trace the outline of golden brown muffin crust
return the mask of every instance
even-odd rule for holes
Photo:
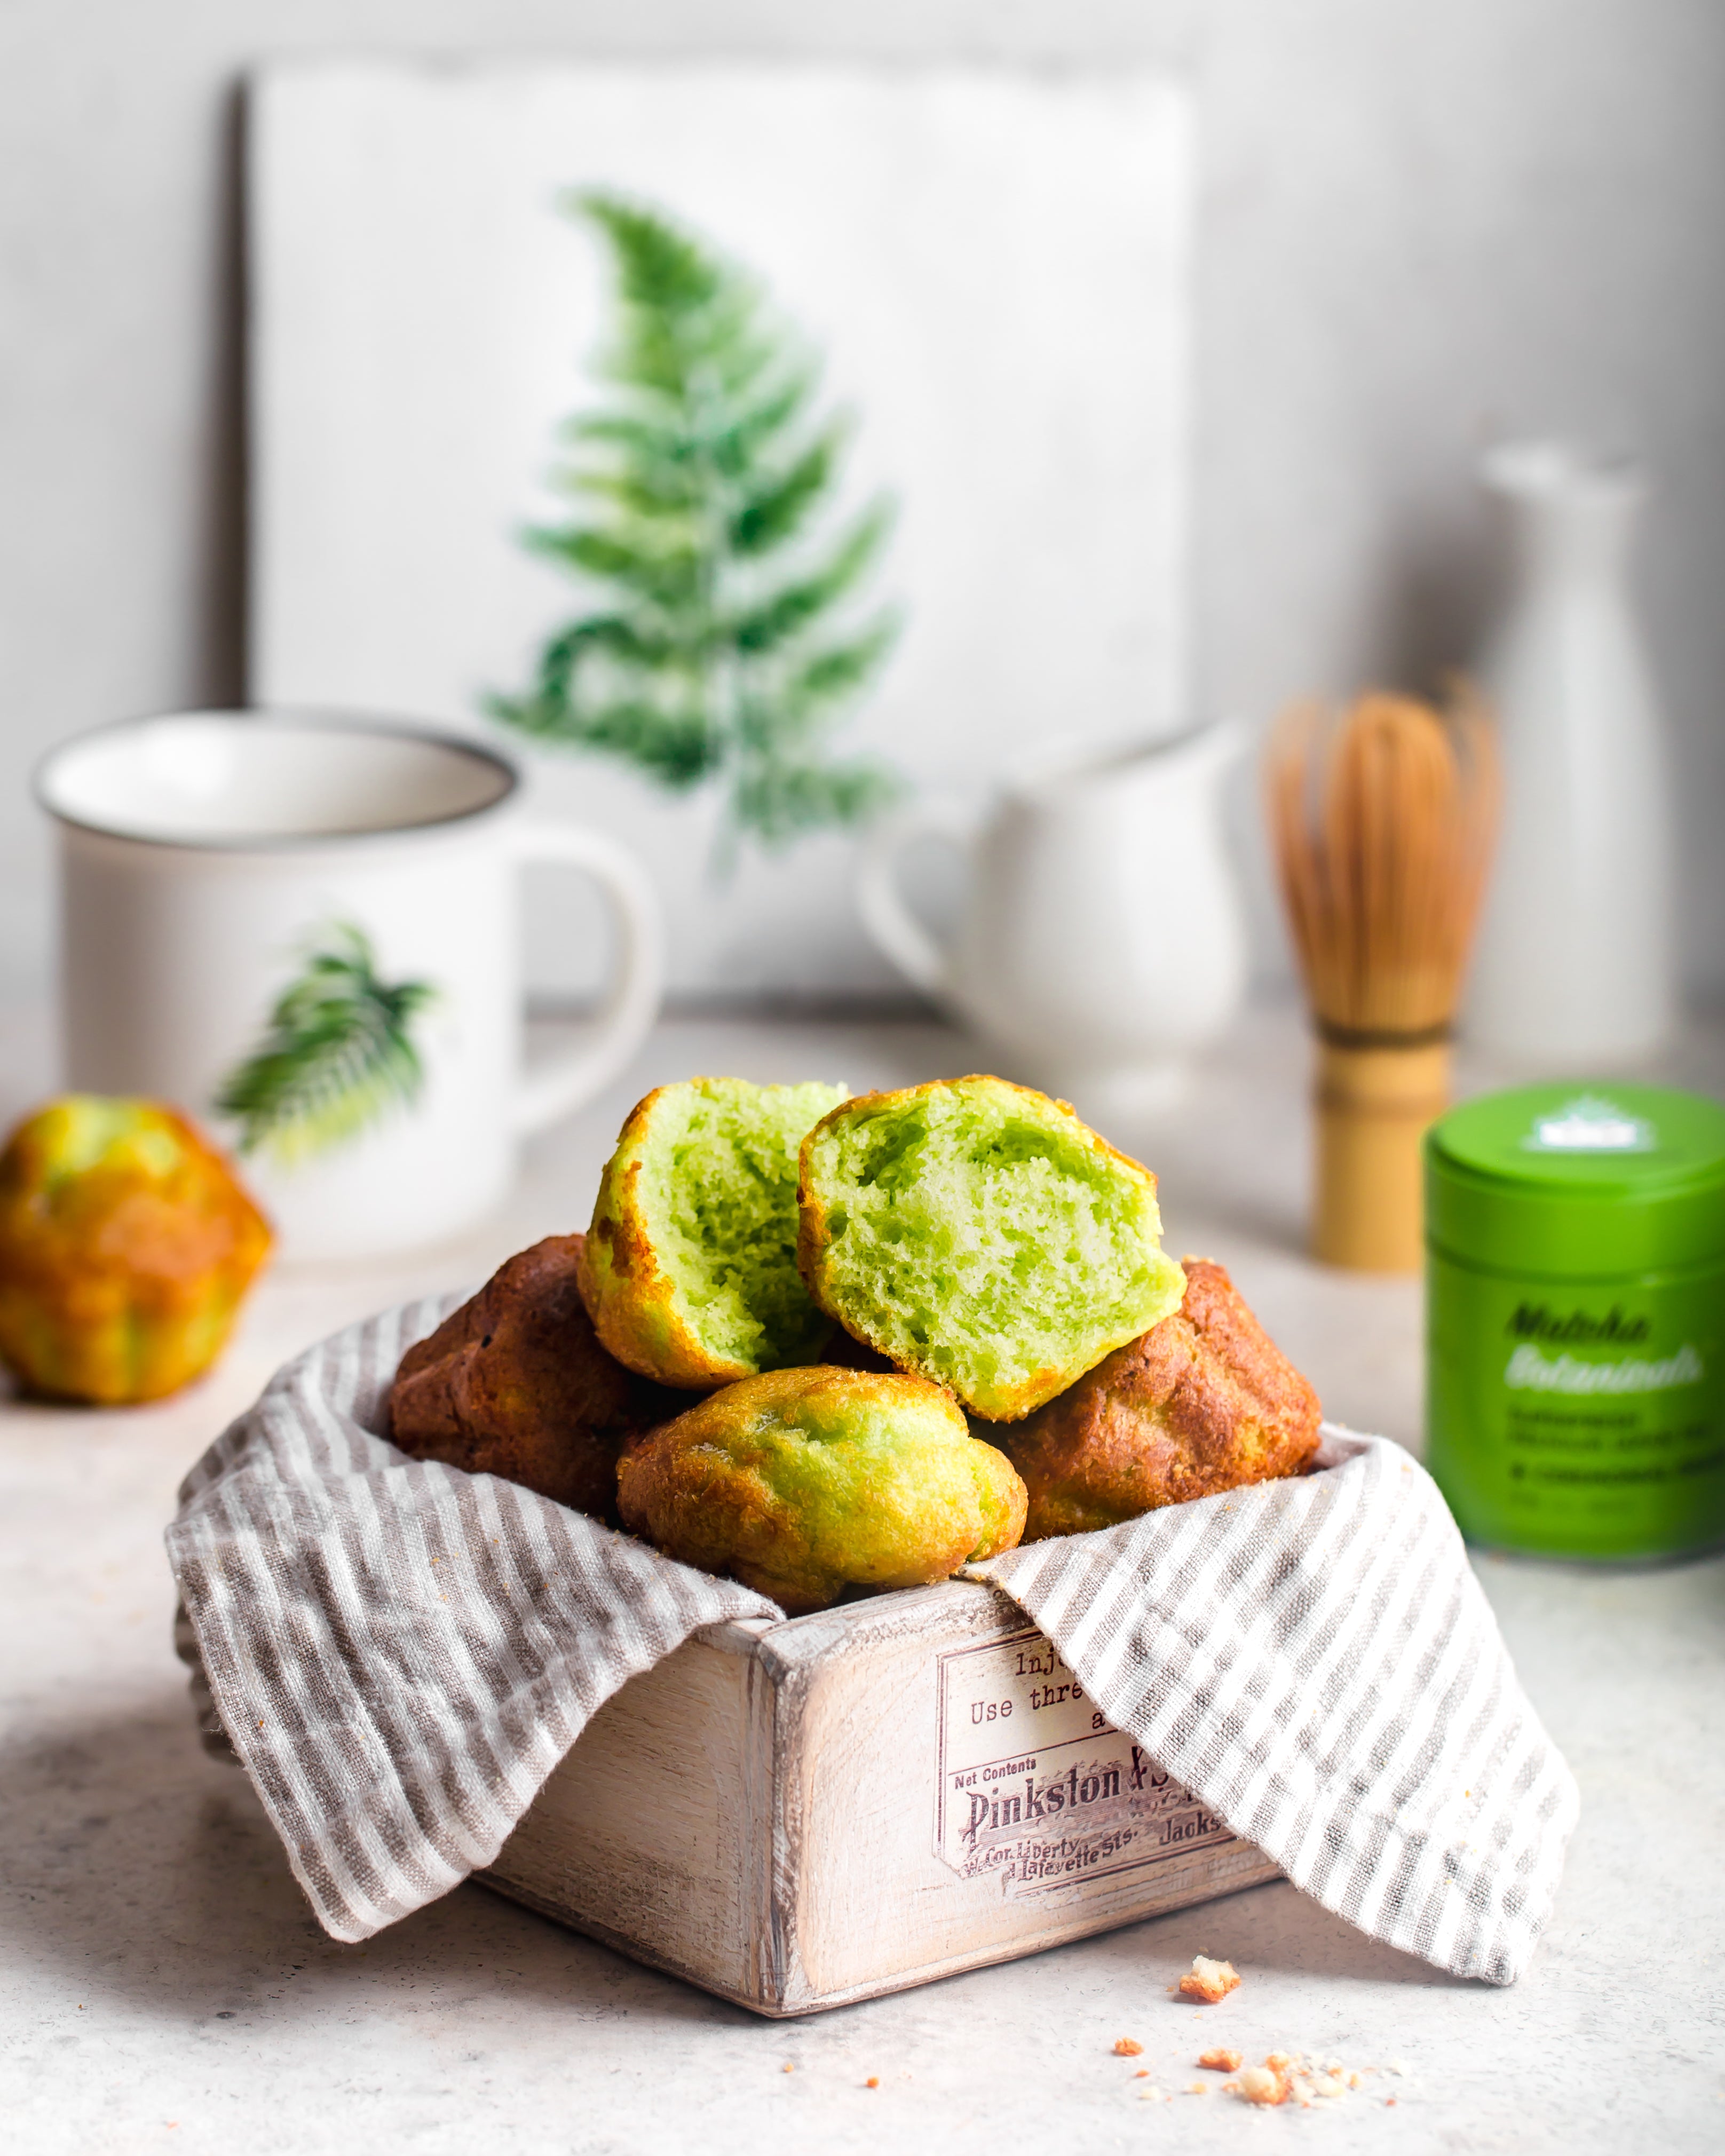
[[[625,1442],[681,1410],[688,1398],[644,1380],[619,1363],[599,1342],[578,1290],[577,1277],[583,1237],[550,1237],[507,1260],[482,1290],[403,1355],[391,1392],[390,1435],[397,1446],[417,1458],[440,1460],[474,1473],[494,1473],[554,1500],[615,1522],[615,1462]]]
[[[881,1589],[922,1584],[949,1576],[968,1560],[997,1554],[1018,1543],[1024,1521],[1024,1487],[1000,1449],[975,1438],[950,1394],[920,1378],[819,1365],[762,1373],[710,1395],[628,1450],[617,1470],[623,1521],[674,1559],[734,1578],[798,1614],[830,1605],[850,1584]]]
[[[199,1376],[224,1348],[244,1296],[273,1245],[272,1230],[226,1157],[182,1113],[158,1101],[69,1095],[47,1103],[14,1128],[0,1154],[0,1358],[29,1393],[114,1407],[170,1395]]]
[[[1179,1310],[1114,1353],[1020,1426],[987,1432],[1009,1454],[1030,1491],[1026,1541],[1114,1525],[1154,1508],[1301,1471],[1317,1446],[1321,1408],[1312,1388],[1273,1344],[1219,1264],[1188,1257],[1186,1292]]]
[[[588,1236],[571,1239],[578,1245],[578,1279],[585,1306],[607,1351],[631,1369],[693,1388],[712,1387],[745,1373],[723,1367],[715,1368],[678,1316],[673,1285],[660,1270],[644,1223],[637,1189],[642,1173],[642,1160],[628,1157],[644,1142],[657,1106],[674,1089],[659,1086],[634,1105],[622,1127],[612,1165],[607,1168]]]

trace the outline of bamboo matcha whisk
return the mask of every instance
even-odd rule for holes
[[[1267,756],[1269,812],[1281,882],[1319,1042],[1315,1255],[1337,1265],[1373,1270],[1415,1270],[1421,1261],[1420,1136],[1447,1103],[1451,1025],[1496,830],[1501,785],[1494,734],[1481,707],[1465,699],[1445,714],[1404,696],[1368,694],[1339,717],[1314,705],[1291,710],[1273,730]]]

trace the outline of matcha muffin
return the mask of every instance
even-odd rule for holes
[[[572,1507],[615,1523],[616,1458],[627,1440],[676,1414],[687,1401],[625,1368],[601,1346],[578,1291],[577,1276],[582,1237],[549,1237],[508,1259],[481,1290],[403,1355],[390,1396],[390,1437],[409,1455],[503,1477]]]
[[[655,1090],[634,1108],[604,1172],[580,1264],[580,1289],[603,1346],[633,1371],[670,1386],[706,1389],[772,1369],[814,1362],[831,1335],[832,1326],[808,1295],[796,1260],[798,1148],[811,1125],[845,1096],[842,1086],[759,1086],[743,1080],[701,1077]]]
[[[1014,1421],[1055,1397],[1112,1350],[1137,1337],[1178,1306],[1184,1287],[1180,1268],[1160,1250],[1155,1177],[1092,1132],[1064,1102],[983,1075],[857,1097],[834,1108],[808,1135],[801,1151],[798,1263],[816,1303],[900,1368],[947,1386],[969,1410],[989,1420]]]
[[[818,1366],[755,1376],[716,1393],[624,1452],[617,1471],[622,1519],[672,1558],[738,1579],[797,1614],[829,1606],[851,1584],[891,1589],[947,1578],[966,1562],[1012,1548],[1023,1532],[1024,1486],[1002,1452],[971,1435],[963,1414],[943,1389],[916,1378]]]
[[[30,1391],[108,1406],[154,1399],[172,1394],[203,1373],[227,1342],[244,1296],[272,1246],[271,1229],[225,1158],[177,1110],[147,1100],[73,1094],[49,1103],[16,1127],[0,1157],[0,1357]]]
[[[1029,1496],[1027,1540],[1113,1526],[1153,1509],[1303,1471],[1319,1444],[1321,1408],[1313,1388],[1276,1348],[1219,1264],[1189,1257],[1183,1262],[1187,1286],[1180,1308],[1139,1338],[1112,1353],[1066,1392],[998,1439],[1026,1481]]]

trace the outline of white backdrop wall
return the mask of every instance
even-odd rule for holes
[[[866,12],[806,0],[0,0],[0,984],[25,989],[45,973],[51,929],[46,840],[24,793],[28,767],[52,741],[110,716],[234,695],[242,680],[236,94],[240,72],[268,54],[324,50],[854,54],[1093,64],[1125,56],[1184,65],[1198,85],[1200,126],[1194,654],[1200,707],[1262,717],[1288,694],[1393,674],[1416,683],[1471,648],[1493,585],[1487,523],[1470,480],[1479,445],[1508,431],[1560,429],[1645,456],[1661,485],[1642,565],[1646,614],[1680,744],[1690,978],[1706,993],[1725,988],[1725,13],[1714,0],[1451,0],[1443,8],[1359,0],[880,0]],[[1260,907],[1265,969],[1281,963],[1269,909]]]

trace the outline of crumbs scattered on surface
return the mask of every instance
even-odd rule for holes
[[[1405,2074],[1406,2069],[1399,2061],[1382,2067],[1348,2068],[1335,2058],[1320,2061],[1306,2055],[1272,2051],[1260,2066],[1249,2066],[1235,2079],[1223,2084],[1223,2092],[1261,2108],[1291,2103],[1307,2108],[1340,2099],[1363,2087],[1367,2076],[1379,2073]],[[1238,2064],[1239,2055],[1219,2051],[1204,2054],[1201,2065]],[[1396,2097],[1385,2098],[1386,2105],[1394,2105]]]
[[[1199,1999],[1208,2004],[1217,2004],[1239,1986],[1241,1980],[1231,1963],[1196,1955],[1190,1970],[1181,1977],[1177,1989],[1180,1995]]]
[[[878,2088],[880,2085],[879,2077],[875,2076],[870,2076],[865,2081],[865,2087],[870,2089]]]
[[[1115,2056],[1125,2057],[1141,2056],[1144,2048],[1142,2043],[1129,2037],[1122,2036],[1116,2040],[1112,2046],[1112,2051]]]
[[[1242,2055],[1237,2051],[1223,2047],[1214,2047],[1202,2053],[1196,2062],[1200,2067],[1225,2072],[1235,2072],[1242,2065]]]
[[[782,2071],[788,2075],[793,2073],[795,2070],[793,2064],[787,2062],[783,2066]]]

